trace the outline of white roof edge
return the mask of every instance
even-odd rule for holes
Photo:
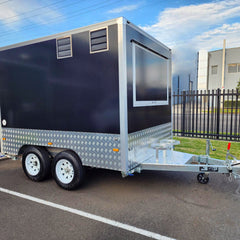
[[[230,48],[226,48],[226,52],[228,50],[240,49],[240,47],[234,47]],[[220,49],[208,51],[209,53],[213,52],[222,51],[223,49],[222,48]]]
[[[132,27],[136,29],[136,30],[140,32],[149,38],[154,41],[158,44],[159,44],[163,47],[170,51],[171,51],[171,49],[161,42],[155,38],[139,27],[129,21],[125,19],[128,24]]]
[[[96,28],[98,28],[110,25],[115,23],[118,24],[118,23],[128,21],[124,18],[122,17],[118,17],[120,18],[117,18],[105,21],[98,23],[93,24],[70,30],[54,34],[26,41],[13,44],[1,47],[0,46],[0,51],[6,50],[14,48],[28,45],[44,41],[50,40],[55,38],[62,37],[72,34],[79,33],[84,31],[93,30]]]

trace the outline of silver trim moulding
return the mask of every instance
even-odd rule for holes
[[[120,125],[120,132],[121,154],[121,160],[122,172],[127,173],[129,169],[128,166],[128,117],[127,96],[127,59],[126,52],[127,54],[126,47],[126,20],[123,18],[119,18],[118,25],[118,51],[119,83],[119,103]]]

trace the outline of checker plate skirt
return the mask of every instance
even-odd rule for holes
[[[6,139],[3,142],[3,152],[12,155],[17,155],[20,148],[24,145],[33,145],[60,148],[71,149],[77,153],[80,157],[82,161],[83,165],[94,167],[101,168],[116,170],[121,170],[121,161],[120,152],[114,152],[112,148],[116,148],[120,149],[120,135],[116,134],[87,133],[83,132],[54,131],[42,130],[7,128],[2,128],[2,137]],[[47,145],[50,141],[52,144],[51,146]]]
[[[168,124],[164,124],[150,128],[144,130],[129,134],[128,137],[128,144],[129,148],[128,155],[128,167],[131,169],[135,168],[136,166],[150,158],[149,154],[147,150],[152,143],[157,142],[158,142],[164,139],[168,139],[172,137],[172,127],[171,123],[166,123]]]

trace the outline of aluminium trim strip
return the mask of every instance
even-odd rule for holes
[[[126,42],[126,21],[123,17],[119,19],[118,28],[118,54],[119,60],[118,58],[119,64],[119,100],[120,122],[120,136],[121,156],[121,160],[122,172],[127,173],[129,169],[128,168],[128,126],[127,105],[127,69]]]
[[[167,60],[169,59],[169,58],[161,54],[154,50],[139,42],[133,39],[130,41],[136,44],[145,49],[146,49],[151,52],[157,55],[158,55],[163,58]]]
[[[169,74],[169,84],[168,93],[169,95],[169,87],[170,89],[170,99],[168,95],[168,97],[169,100],[171,105],[171,110],[170,108],[171,114],[171,138],[173,138],[173,99],[172,95],[173,96],[172,75],[172,54],[170,51],[169,66],[169,70],[168,68]]]

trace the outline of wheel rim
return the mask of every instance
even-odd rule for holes
[[[200,183],[204,183],[204,184],[208,182],[209,178],[204,176],[204,174],[199,174],[198,176],[198,180]]]
[[[73,166],[70,161],[69,161],[65,159],[62,159],[58,161],[55,168],[56,175],[57,177],[62,183],[67,184],[68,184],[73,180],[74,176],[74,170]]]
[[[38,175],[38,174],[40,171],[40,161],[37,155],[36,155],[32,153],[31,153],[26,156],[25,165],[27,171],[30,175],[34,176]]]
[[[200,180],[202,183],[206,182],[206,180],[203,175],[202,177],[201,175]]]

